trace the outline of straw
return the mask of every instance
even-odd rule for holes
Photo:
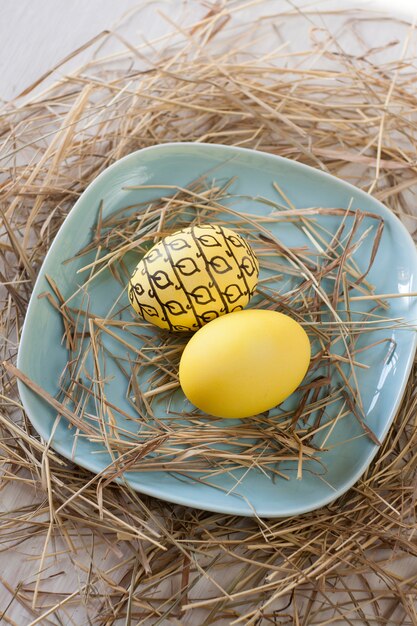
[[[407,21],[390,22],[393,38],[374,47],[363,42],[363,27],[379,29],[385,18],[375,13],[334,11],[337,28],[326,30],[332,16],[311,7],[303,11],[275,7],[256,23],[248,22],[243,4],[212,5],[199,23],[168,24],[169,33],[154,42],[129,42],[116,54],[109,54],[104,44],[85,66],[42,91],[42,79],[25,92],[25,98],[3,106],[0,121],[1,142],[2,300],[2,410],[0,414],[2,469],[1,551],[5,565],[18,552],[26,562],[18,581],[5,566],[0,576],[0,620],[10,624],[258,624],[415,624],[415,528],[416,369],[414,365],[397,416],[369,469],[351,490],[326,507],[297,517],[278,520],[246,518],[191,509],[138,494],[126,483],[114,484],[129,469],[162,471],[163,455],[184,481],[203,470],[205,481],[233,465],[271,472],[270,452],[292,458],[302,481],[318,435],[330,447],[337,420],[363,420],[356,381],[371,363],[372,345],[362,352],[357,339],[369,327],[382,327],[385,341],[379,347],[388,360],[392,355],[391,330],[407,325],[389,312],[393,290],[375,293],[368,267],[357,267],[354,251],[367,248],[370,268],[380,243],[381,221],[374,216],[351,212],[361,206],[295,208],[276,188],[269,214],[299,230],[307,245],[290,250],[268,230],[269,223],[236,212],[233,181],[219,180],[210,173],[190,189],[154,189],[155,204],[133,208],[142,220],[131,221],[121,212],[109,223],[99,209],[87,269],[78,275],[84,287],[69,301],[52,282],[44,296],[65,318],[64,344],[73,356],[62,376],[62,393],[49,401],[54,410],[72,422],[76,440],[87,437],[105,443],[115,462],[96,476],[62,458],[34,432],[17,395],[15,359],[24,317],[36,275],[60,226],[84,188],[111,163],[134,150],[168,141],[201,141],[243,146],[296,159],[354,183],[385,202],[413,234],[415,229],[416,138],[415,35]],[[270,280],[259,282],[259,304],[291,314],[305,326],[316,346],[307,385],[300,390],[299,412],[280,415],[259,416],[237,428],[267,437],[257,446],[233,451],[232,460],[210,452],[210,445],[231,435],[193,415],[188,431],[178,428],[178,422],[146,419],[147,432],[141,441],[130,439],[117,426],[120,408],[102,394],[103,362],[109,358],[104,333],[120,334],[116,314],[123,305],[123,294],[106,318],[95,318],[85,294],[101,269],[124,282],[129,246],[140,256],[163,235],[197,217],[214,223],[223,220],[226,205],[230,224],[251,241],[265,269],[281,279],[286,295],[279,298]],[[157,369],[148,391],[140,388],[135,354],[117,363],[122,376],[131,381],[129,415],[150,415],[155,401],[173,394],[182,339],[160,335],[160,352],[139,348]],[[77,379],[90,357],[82,351],[89,332],[96,377]],[[326,212],[339,220],[341,229],[334,237],[320,224]],[[292,24],[301,35],[298,50],[291,49]],[[344,397],[335,416],[328,415],[339,392]],[[339,373],[339,389],[328,384],[329,371]],[[141,323],[133,319],[126,333],[141,333]],[[289,482],[278,464],[274,480]],[[87,399],[93,395],[97,401],[94,415]],[[408,285],[403,297],[416,297]],[[358,322],[355,310],[368,311]],[[90,419],[79,421],[89,406]],[[173,447],[185,446],[173,459]],[[115,34],[102,34],[103,44]],[[329,358],[336,345],[339,358]]]

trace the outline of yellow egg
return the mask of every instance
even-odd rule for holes
[[[180,361],[179,378],[184,393],[191,403],[208,414],[226,418],[242,418],[252,416],[272,408],[281,403],[299,386],[308,369],[311,354],[309,338],[303,328],[289,316],[274,311],[257,309],[248,309],[217,318],[196,332],[186,346]]]
[[[183,331],[196,330],[221,315],[241,310],[249,301],[256,287],[259,271],[259,264],[251,248],[244,238],[231,230],[217,225],[208,224],[186,228],[165,238],[158,243],[142,258],[131,277],[128,288],[129,299],[136,312],[143,318],[162,328],[175,331]]]

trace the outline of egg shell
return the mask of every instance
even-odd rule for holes
[[[259,271],[259,264],[251,248],[244,238],[230,229],[211,224],[188,227],[168,236],[152,247],[139,263],[133,273],[128,286],[129,299],[136,312],[143,318],[162,328],[174,331],[194,331],[221,315],[240,310],[247,305],[256,287]]]
[[[308,369],[311,353],[310,341],[302,326],[290,317],[275,311],[256,309],[249,309],[217,318],[195,333],[186,346],[181,358],[179,370],[180,383],[184,393],[191,403],[206,413],[215,416],[227,418],[245,418],[273,408],[284,400],[299,386]]]

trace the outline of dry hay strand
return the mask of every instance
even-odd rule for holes
[[[203,141],[245,146],[294,158],[349,180],[380,198],[415,232],[413,201],[416,179],[416,136],[415,39],[412,27],[403,21],[394,24],[399,41],[386,39],[371,48],[365,44],[363,27],[370,22],[384,23],[376,14],[334,12],[331,33],[313,9],[301,15],[296,9],[251,23],[246,21],[244,7],[214,5],[199,22],[179,26],[169,20],[169,33],[154,43],[125,43],[125,49],[111,56],[101,49],[84,67],[40,93],[3,107],[0,123],[1,140],[2,302],[2,396],[1,429],[3,509],[0,529],[4,562],[26,552],[35,540],[42,547],[22,567],[20,584],[11,586],[7,567],[0,577],[4,601],[0,607],[0,618],[6,623],[57,624],[61,623],[134,624],[417,624],[414,600],[417,579],[415,518],[416,444],[416,368],[412,372],[401,407],[375,461],[354,488],[337,501],[315,512],[284,520],[245,519],[190,509],[139,495],[126,484],[114,485],[105,474],[94,476],[58,456],[33,430],[18,399],[13,365],[25,312],[36,275],[53,238],[73,204],[89,182],[114,161],[136,149],[168,141]],[[293,24],[304,43],[293,49],[286,43]],[[70,348],[75,331],[68,313],[66,339]],[[50,302],[59,303],[59,290],[51,283]],[[258,239],[259,246],[270,247],[268,239]],[[18,488],[21,495],[16,503],[12,496]],[[166,445],[166,440],[156,439],[156,446]]]

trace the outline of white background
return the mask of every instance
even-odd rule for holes
[[[7,100],[14,98],[25,88],[69,54],[105,29],[109,29],[122,19],[129,26],[129,11],[139,7],[145,8],[153,0],[0,0],[0,99]],[[354,5],[368,7],[383,8],[397,15],[401,13],[411,15],[417,12],[417,0],[321,0],[314,2],[310,0],[301,0],[297,4],[328,8],[332,6],[338,9]],[[161,3],[171,15],[180,14],[183,8],[183,0],[166,0]],[[158,24],[146,22],[146,11],[144,11],[141,29],[146,35],[150,31],[158,31]],[[277,8],[281,6],[290,8],[294,4],[286,0],[276,0]],[[140,34],[137,30],[130,33],[133,42]],[[62,71],[72,69],[75,65],[70,63],[62,67]],[[197,6],[201,4],[198,0],[193,0]]]

